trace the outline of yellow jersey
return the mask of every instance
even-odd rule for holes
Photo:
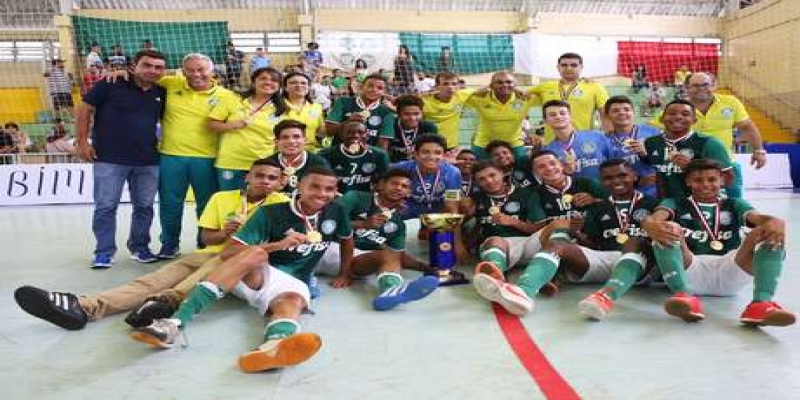
[[[279,118],[275,116],[275,108],[271,101],[262,106],[253,106],[248,98],[242,99],[227,97],[211,109],[208,117],[215,120],[227,122],[249,119],[248,125],[243,128],[218,134],[220,138],[218,155],[215,164],[217,168],[240,170],[250,170],[253,161],[270,156],[275,152],[275,137],[273,131],[274,126],[279,122]]]
[[[736,125],[741,122],[749,120],[750,117],[744,106],[734,95],[714,94],[711,106],[705,114],[697,108],[695,111],[697,122],[691,127],[695,131],[713,137],[721,141],[729,152],[732,152],[733,146],[733,131]],[[650,121],[650,124],[663,129],[663,125],[660,120],[663,110],[654,119]]]
[[[422,96],[424,104],[423,113],[424,119],[434,123],[437,127],[439,132],[446,140],[448,149],[460,145],[460,121],[463,108],[470,96],[474,93],[474,89],[463,89],[457,91],[451,99],[447,102],[440,100],[433,94],[427,94]]]
[[[224,229],[224,225],[232,218],[240,218],[243,225],[253,214],[259,207],[279,203],[288,202],[289,198],[285,194],[278,192],[271,193],[262,201],[257,203],[243,202],[243,191],[239,190],[230,190],[215,193],[210,199],[201,216],[198,222],[198,226],[205,229],[220,230]],[[209,245],[202,249],[198,249],[196,253],[220,253],[229,241],[227,241],[221,244]]]
[[[169,155],[213,158],[217,156],[219,140],[219,135],[208,128],[208,115],[213,107],[228,97],[232,97],[238,99],[238,95],[225,88],[214,83],[210,89],[203,91],[195,91],[189,86],[186,78],[182,76],[167,76],[160,79],[157,84],[165,89],[167,94],[167,100],[162,121],[162,137],[159,147],[160,153]]]
[[[537,99],[533,96],[526,99],[519,99],[514,92],[506,103],[501,103],[490,90],[487,94],[474,94],[467,99],[466,105],[474,109],[478,115],[478,127],[472,144],[479,147],[484,147],[493,140],[503,140],[515,147],[524,145],[522,138],[522,124],[528,115],[530,110],[536,103]]]

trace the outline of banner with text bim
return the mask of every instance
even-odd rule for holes
[[[0,206],[93,203],[93,177],[91,164],[19,164],[15,165],[0,165]],[[122,201],[129,201],[127,186],[123,190]]]

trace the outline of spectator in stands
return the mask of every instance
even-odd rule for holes
[[[27,152],[29,148],[31,148],[33,144],[30,139],[28,135],[24,131],[20,130],[18,125],[13,122],[7,122],[4,127],[5,133],[9,134],[13,140],[14,146],[15,148],[14,153],[23,154]]]
[[[127,183],[133,208],[129,238],[127,244],[132,259],[142,263],[150,263],[159,260],[150,250],[150,229],[154,215],[153,206],[159,182],[158,158],[156,129],[165,108],[166,91],[155,83],[166,73],[166,59],[162,53],[151,51],[142,51],[135,56],[132,77],[126,81],[120,80],[114,83],[102,81],[84,96],[83,101],[77,112],[77,155],[86,161],[93,162],[94,190],[95,207],[92,226],[96,241],[92,264],[92,268],[107,268],[112,265],[116,251],[116,215],[123,187]]]
[[[396,95],[411,94],[415,93],[414,57],[406,45],[400,45],[398,48],[398,52],[394,60],[394,87]]]
[[[691,72],[686,64],[681,64],[678,70],[675,71],[674,76],[674,86],[676,90],[676,93],[683,90],[685,83],[687,79],[691,74]],[[678,98],[676,94],[676,99]]]
[[[266,68],[270,67],[271,63],[271,59],[267,54],[264,48],[258,47],[255,54],[251,57],[250,64],[250,72],[251,74],[257,70],[262,68]]]
[[[333,77],[331,81],[331,84],[333,88],[333,94],[334,98],[337,98],[350,95],[349,92],[349,83],[348,77],[346,77],[341,69],[333,69]]]
[[[362,83],[367,76],[369,75],[369,71],[368,66],[365,60],[361,59],[356,59],[354,69],[352,76],[358,83]]]
[[[86,58],[86,66],[87,68],[94,65],[102,69],[104,65],[101,55],[101,48],[99,44],[93,43],[90,48],[90,50]]]
[[[82,94],[84,95],[90,91],[95,84],[104,78],[102,71],[96,64],[91,64],[86,70],[83,74],[82,79]]]
[[[312,86],[311,91],[311,95],[314,103],[320,104],[325,112],[329,110],[332,104],[332,97],[334,92],[334,88],[331,84],[331,80],[330,76],[326,75],[317,79]]]
[[[643,106],[643,116],[648,117],[652,116],[662,107],[667,95],[666,90],[656,82],[654,82],[650,85],[650,89],[647,97],[644,102]]]
[[[226,44],[226,52],[224,66],[225,64],[225,73],[224,75],[225,85],[228,89],[235,90],[239,88],[245,54],[241,51],[236,49],[234,44],[229,40]]]
[[[57,118],[51,134],[46,139],[45,151],[50,154],[75,154],[75,148],[65,126],[60,118]]]
[[[126,69],[130,63],[129,56],[125,55],[120,44],[116,44],[112,47],[111,54],[106,58],[106,62],[109,68],[112,70]]]
[[[9,133],[4,130],[0,130],[0,164],[11,164],[13,161],[11,156],[8,155],[15,153],[15,148],[14,141],[10,133]]]
[[[436,83],[433,78],[429,75],[422,72],[417,73],[418,79],[415,85],[416,87],[416,91],[420,93],[430,92],[436,85]]]
[[[634,93],[638,94],[641,89],[648,87],[647,74],[646,68],[644,64],[637,64],[633,71],[632,78],[632,88]]]
[[[306,64],[312,72],[312,78],[317,75],[318,70],[322,67],[323,62],[324,62],[322,53],[319,50],[319,44],[315,42],[311,42],[307,44],[307,50],[303,52],[303,57],[305,60]]]
[[[440,54],[438,58],[438,73],[449,72],[455,72],[454,59],[451,50],[449,46],[442,46]]]
[[[154,45],[154,43],[149,39],[145,39],[147,40],[144,40],[142,45],[141,50],[148,50],[157,51],[157,49]]]
[[[74,114],[73,109],[74,105],[71,92],[74,81],[73,76],[65,70],[65,64],[63,60],[55,58],[52,62],[52,67],[50,71],[44,73],[54,109],[57,117],[72,117]]]

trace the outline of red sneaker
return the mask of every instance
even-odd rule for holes
[[[764,326],[786,326],[794,324],[796,319],[795,315],[789,311],[783,310],[781,306],[775,302],[751,302],[746,308],[740,317],[740,322],[747,325]]]
[[[488,261],[480,261],[476,266],[474,270],[474,275],[481,274],[486,274],[500,281],[505,282],[505,278],[502,270],[493,263]]]
[[[687,322],[697,322],[706,318],[702,311],[702,306],[698,297],[689,295],[682,292],[676,294],[669,299],[667,301],[664,306],[667,313],[680,318]]]
[[[598,291],[593,293],[581,301],[578,305],[581,313],[592,319],[599,321],[603,319],[609,314],[613,307],[613,301],[605,291]]]

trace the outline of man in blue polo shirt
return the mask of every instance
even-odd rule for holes
[[[157,128],[164,109],[166,91],[155,84],[166,72],[166,57],[158,51],[144,50],[135,55],[134,62],[133,79],[114,82],[99,81],[85,96],[76,116],[77,138],[77,150],[80,157],[94,164],[94,199],[93,232],[97,241],[92,264],[92,268],[108,268],[112,265],[116,247],[116,213],[124,185],[127,181],[133,210],[130,232],[127,246],[134,260],[145,263],[159,260],[149,250],[150,237],[149,233],[153,217],[153,203],[158,187],[158,175]],[[92,135],[89,142],[90,126]]]

